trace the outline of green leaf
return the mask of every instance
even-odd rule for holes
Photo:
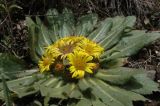
[[[68,36],[73,35],[73,30],[65,21],[62,26],[60,28],[59,32],[59,36],[61,36],[61,38]]]
[[[58,98],[67,99],[70,95],[74,89],[75,87],[74,83],[70,83],[66,84],[62,81],[60,80],[56,80],[58,81],[50,81],[48,82],[48,80],[46,85],[46,83],[42,83],[39,85],[40,91],[42,96],[46,96]],[[48,86],[48,83],[50,85],[51,83],[55,86]],[[57,78],[53,78],[51,79],[55,79]]]
[[[78,106],[91,106],[92,104],[91,105],[91,100],[83,98],[84,99],[82,99],[75,105]]]
[[[144,101],[147,99],[145,98],[144,97],[140,95],[130,91],[126,91],[125,89],[122,89],[118,87],[114,86],[112,86],[106,83],[101,80],[96,79],[92,78],[91,77],[88,81],[88,84],[90,84],[92,91],[92,93],[98,97],[98,98],[102,100],[102,102],[106,104],[106,105],[115,106],[133,106],[132,101],[135,101],[140,100]]]
[[[104,39],[106,35],[108,32],[108,30],[109,32],[112,26],[112,18],[108,18],[106,19],[100,23],[101,24],[97,26],[97,29],[90,34],[89,34],[88,38],[94,41],[98,42],[103,39]]]
[[[103,47],[105,47],[106,42],[111,42],[114,40],[109,41],[108,39],[111,39],[112,37],[115,38],[113,37],[117,38],[118,37],[119,38],[120,37],[122,32],[123,32],[124,28],[122,24],[124,23],[125,19],[125,17],[120,16],[122,17],[118,16],[116,18],[115,16],[112,20],[112,26],[111,30],[107,33],[105,38],[100,41],[99,44]]]
[[[55,40],[55,38],[51,38],[55,41],[57,39],[58,41],[58,36],[57,36],[58,34],[60,38],[71,35],[73,35],[74,31],[73,32],[74,28],[74,22],[75,24],[74,19],[74,17],[72,11],[65,8],[66,9],[64,9],[62,14],[58,14],[58,13],[55,9],[51,10],[48,11],[47,14],[48,15],[47,18],[50,25],[50,27],[49,25],[50,30],[54,30],[55,31],[51,31],[56,38]]]
[[[48,23],[48,29],[50,30],[48,30],[51,36],[50,37],[53,43],[54,42],[56,41],[60,38],[59,33],[59,27],[57,22],[59,21],[57,21],[59,17],[59,14],[56,9],[49,9],[47,12],[46,16]]]
[[[97,98],[93,101],[92,102],[92,106],[106,106],[104,103]]]
[[[41,56],[42,56],[44,52],[44,48],[51,44],[52,43],[47,29],[43,24],[39,18],[37,16],[36,19],[36,25],[37,23],[36,32],[37,36],[36,37],[37,42],[36,47],[37,48],[35,48],[38,55]]]
[[[89,15],[85,15],[79,18],[78,21],[77,25],[76,26],[75,35],[79,35],[78,36],[82,35],[87,36],[90,32],[91,34],[91,32],[94,28],[97,23],[98,18],[97,14],[87,14]]]
[[[126,57],[136,54],[141,48],[147,45],[157,39],[160,38],[160,33],[152,32],[146,33],[145,31],[141,31],[138,30],[134,31],[133,31],[127,34],[129,36],[127,36],[123,38],[122,39],[115,47],[110,50],[106,51],[102,56],[101,58],[105,58],[100,61],[106,62],[104,61],[109,61],[113,59],[119,58]]]
[[[81,98],[82,96],[81,91],[77,88],[76,88],[71,91],[73,92],[70,92],[69,97],[72,98]]]
[[[149,78],[148,78],[146,74],[136,74],[138,75],[134,75],[133,79],[124,86],[125,89],[130,90],[137,93],[145,95],[148,94],[152,94],[154,90],[155,91],[160,91],[158,88],[159,86],[159,84],[153,81]]]
[[[53,39],[54,35],[52,35],[52,31],[49,31],[47,27],[41,22],[40,18],[36,17],[36,23],[32,21],[32,19],[27,17],[26,19],[27,25],[29,29],[29,36],[30,40],[29,38],[30,47],[31,53],[30,51],[31,56],[33,59],[33,61],[37,63],[39,59],[43,54],[44,52],[44,48],[49,45],[53,43],[53,41],[54,43],[56,39],[53,40],[52,37]]]
[[[3,11],[3,9],[5,13],[6,11],[6,6],[4,4],[0,4],[0,11]]]
[[[45,96],[44,101],[44,106],[49,106],[50,97],[49,96]]]
[[[47,87],[52,87],[50,88],[57,86],[58,82],[59,84],[59,79],[57,78],[46,78],[46,79],[43,83],[39,83],[38,81],[40,87],[41,85]]]
[[[50,26],[53,26],[51,25],[55,24],[55,22],[57,19],[59,14],[57,10],[55,9],[49,9],[46,14],[48,16],[46,17]]]
[[[63,18],[63,24],[60,28],[59,35],[63,37],[68,36],[70,36],[74,34],[74,31],[73,31],[75,27],[74,25],[75,23],[74,19],[74,15],[73,15],[72,11],[65,8],[63,11],[61,18],[62,16]]]
[[[64,8],[62,14],[64,17],[63,17],[65,22],[67,22],[69,26],[74,27],[76,26],[74,26],[75,22],[74,15],[72,11],[70,9]]]
[[[12,95],[13,96],[17,96],[21,98],[22,97],[32,94],[36,93],[38,90],[39,89],[36,89],[33,85],[34,83],[42,78],[42,76],[34,75],[36,76],[32,75],[34,76],[27,76],[22,78],[14,79],[16,80],[7,81],[7,84],[10,91],[13,92]],[[2,98],[4,98],[2,94],[3,90],[3,86],[1,82],[0,84],[0,90],[1,90],[0,94],[0,98],[4,99]]]
[[[81,90],[84,91],[88,89],[90,89],[92,93],[95,97],[100,99],[101,101],[102,99],[102,103],[106,104],[104,105],[115,106],[133,106],[132,101],[136,101],[141,100],[143,101],[147,99],[142,96],[133,92],[123,89],[120,88],[112,85],[110,85],[103,81],[96,78],[86,78],[80,82],[82,84],[79,84]],[[87,85],[87,87],[85,87],[85,90],[83,86],[84,86]],[[85,84],[84,82],[85,80]]]
[[[13,4],[9,6],[9,10],[10,12],[14,9],[23,9],[23,8],[15,4]]]
[[[144,70],[140,69],[136,69],[121,67],[117,67],[119,68],[107,69],[99,69],[98,71],[95,75],[95,77],[105,81],[109,83],[117,85],[121,85],[125,84],[130,81],[133,76],[139,74],[144,73]]]
[[[118,41],[119,43],[120,38],[125,35],[123,34],[125,29],[129,27],[130,28],[131,26],[132,28],[134,24],[136,20],[137,19],[133,16],[129,16],[125,18],[123,17],[115,17],[113,20],[113,28],[107,33],[106,38],[105,37],[102,41],[101,40],[99,44],[106,49],[108,49],[115,45]],[[118,23],[115,23],[116,22]]]
[[[40,70],[36,69],[30,69],[28,70],[22,70],[24,71],[20,70],[22,71],[16,73],[16,77],[19,78],[20,78],[32,75]]]
[[[21,71],[25,69],[25,65],[26,65],[24,61],[20,59],[19,59],[14,56],[10,54],[0,53],[0,69],[1,67],[3,71],[5,76],[4,77],[8,79],[12,79],[17,78],[17,74],[23,72]]]
[[[97,98],[93,100],[88,98],[81,98],[77,104],[74,106],[106,106],[104,103]]]
[[[83,91],[89,88],[91,86],[88,85],[87,78],[82,78],[84,79],[79,80],[78,84],[79,88]]]
[[[23,85],[25,82],[29,82],[28,81],[33,79],[33,77],[31,76],[27,76],[27,77],[15,79],[16,80],[7,81],[7,84],[9,88],[11,88]],[[0,83],[0,89],[2,89],[2,83]]]
[[[38,37],[36,30],[36,25],[32,20],[31,18],[27,17],[26,18],[26,23],[28,27],[28,34],[29,32],[28,36],[29,35],[28,39],[29,37],[29,41],[30,55],[32,60],[36,63],[38,63],[38,62],[40,58],[37,54],[37,51],[36,50],[38,41],[37,40],[37,35]]]
[[[33,105],[34,106],[42,106],[41,102],[37,100],[34,100]]]
[[[51,104],[53,105],[49,105],[52,106],[57,106],[59,105]],[[69,104],[69,106],[70,106],[70,105]]]
[[[4,77],[3,72],[1,74],[3,86],[3,92],[5,100],[6,106],[12,106],[11,98],[9,89],[8,88],[6,81]]]
[[[11,91],[15,94],[20,98],[30,95],[37,93],[39,90],[34,88],[34,86],[30,85],[26,85],[28,86],[25,86],[21,87],[23,86],[16,87],[11,89]]]
[[[129,58],[116,58],[118,59],[114,59],[108,62],[101,64],[102,67],[107,69],[119,67],[124,66],[127,62],[128,64],[128,60],[127,59]]]

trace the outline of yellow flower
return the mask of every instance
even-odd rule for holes
[[[49,71],[51,65],[55,65],[52,68],[58,72],[58,71],[62,71],[65,70],[68,65],[70,65],[69,70],[72,75],[72,78],[82,78],[86,75],[84,74],[87,73],[92,74],[94,70],[98,68],[98,63],[96,63],[94,58],[99,58],[99,57],[103,51],[103,50],[104,49],[94,42],[82,36],[68,36],[70,37],[65,37],[60,39],[53,44],[47,47],[41,60],[40,59],[39,64],[40,72]]]
[[[72,53],[78,42],[79,42],[83,39],[85,38],[81,36],[69,36],[71,37],[66,37],[61,39],[57,41],[54,45],[58,50],[61,56],[61,58],[66,58],[69,53]]]
[[[97,65],[95,63],[91,63],[91,62],[93,58],[94,57],[90,56],[87,54],[81,51],[74,51],[74,52],[68,55],[68,59],[71,66],[69,68],[71,74],[72,72],[72,78],[78,78],[76,79],[81,78],[83,78],[85,74],[85,72],[92,74],[93,73],[92,69]]]
[[[44,54],[46,55],[42,56],[42,60],[40,60],[38,65],[39,65],[40,72],[49,71],[50,70],[50,66],[54,63],[55,60],[51,54]]]
[[[61,55],[61,53],[57,47],[55,46],[57,45],[51,45],[47,47],[46,46],[45,54],[49,54],[53,56],[52,57],[56,58]]]
[[[94,42],[88,39],[86,39],[82,40],[79,44],[78,42],[78,45],[75,49],[78,51],[83,51],[87,53],[89,54],[87,55],[95,56],[93,57],[99,58],[99,57],[102,53],[104,50],[101,46]]]

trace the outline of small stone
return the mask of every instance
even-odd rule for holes
[[[18,23],[17,25],[17,29],[20,30],[21,30],[21,27]]]
[[[160,57],[160,52],[159,51],[155,51],[156,55]]]

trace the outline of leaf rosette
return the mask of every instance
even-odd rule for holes
[[[156,32],[149,32],[138,30],[134,30],[134,25],[137,17],[131,16],[126,17],[120,16],[111,18],[107,18],[102,21],[98,21],[98,15],[93,13],[85,15],[77,19],[77,22],[75,21],[73,13],[69,9],[64,9],[62,13],[58,13],[57,10],[53,9],[48,11],[46,17],[46,23],[43,23],[40,18],[36,17],[34,22],[30,17],[26,17],[26,20],[29,32],[30,44],[30,55],[32,59],[39,67],[39,69],[35,69],[31,71],[25,71],[24,77],[13,80],[7,82],[8,87],[14,97],[15,96],[22,97],[40,92],[41,96],[48,98],[58,98],[63,100],[66,99],[68,100],[67,105],[72,106],[133,106],[133,101],[143,101],[147,100],[143,95],[150,94],[154,91],[159,91],[158,84],[153,81],[149,78],[147,76],[144,69],[135,69],[123,67],[128,57],[137,53],[141,48],[159,38],[160,38],[160,34]],[[3,99],[3,85],[1,84],[1,90],[0,95]]]

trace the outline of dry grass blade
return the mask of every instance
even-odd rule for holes
[[[76,9],[77,7],[77,12],[79,8],[80,12],[82,12],[81,10],[85,11],[84,7],[87,8],[89,8],[85,10],[97,11],[96,12],[102,15],[104,15],[104,13],[109,16],[122,15],[136,15],[140,16],[141,15],[145,15],[154,10],[157,9],[159,10],[160,2],[157,0],[60,0],[61,4],[63,4],[65,6],[71,6],[69,7]],[[84,9],[81,9],[82,8]]]

